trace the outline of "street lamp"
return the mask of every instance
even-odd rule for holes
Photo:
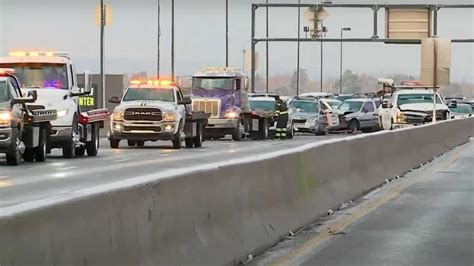
[[[351,31],[351,28],[349,27],[343,27],[345,28],[341,28],[340,35],[341,40],[340,43],[340,77],[339,84],[340,94],[342,94],[343,77],[342,73],[343,63],[343,41],[342,43],[343,33],[345,31]]]

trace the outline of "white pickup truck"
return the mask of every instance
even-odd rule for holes
[[[135,146],[142,147],[146,141],[171,140],[173,144],[173,149],[181,149],[183,139],[187,148],[198,147],[202,147],[204,128],[207,124],[207,120],[208,116],[202,112],[198,113],[192,112],[188,106],[192,103],[191,98],[185,98],[178,86],[169,81],[150,80],[148,81],[132,81],[132,84],[126,90],[122,98],[116,97],[110,97],[110,102],[119,104],[114,110],[110,123],[109,139],[111,148],[115,149],[119,148],[120,140],[127,140],[129,146]]]
[[[91,110],[87,112],[82,112],[79,105],[79,97],[90,94],[89,74],[85,72],[85,88],[79,88],[73,62],[67,53],[62,52],[18,51],[14,51],[9,54],[9,56],[0,58],[0,68],[9,68],[14,69],[22,90],[26,93],[33,90],[37,92],[37,99],[35,103],[43,109],[52,109],[57,110],[57,119],[51,122],[50,139],[47,149],[47,154],[54,148],[60,148],[64,158],[72,158],[75,156],[83,156],[87,150],[88,156],[96,156],[99,148],[99,129],[103,126],[104,120],[108,118],[109,114],[106,109]]]
[[[379,108],[379,118],[381,126],[384,130],[388,130],[393,129],[432,122],[434,105],[433,100],[433,89],[401,89],[393,92],[390,97],[385,98]],[[436,92],[436,120],[445,120],[451,117],[449,109],[440,95]]]

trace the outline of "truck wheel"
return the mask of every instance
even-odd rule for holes
[[[65,142],[64,143],[62,149],[63,158],[69,159],[74,158],[75,152],[75,141],[74,143],[75,134],[77,134],[77,119],[76,114],[73,118],[72,130],[71,134],[70,139]]]
[[[287,137],[289,139],[293,139],[294,135],[294,128],[292,124],[290,127],[290,131],[289,129]]]
[[[120,140],[114,139],[111,138],[110,141],[110,147],[113,149],[118,149],[119,147]]]
[[[185,138],[185,144],[186,148],[193,148],[194,143],[194,139],[192,138]]]
[[[182,143],[182,127],[180,122],[177,133],[174,135],[172,141],[173,145],[173,149],[181,149]]]
[[[40,134],[39,145],[34,150],[34,154],[36,162],[43,162],[46,160],[47,146],[47,138],[48,138],[46,129],[42,128],[41,130],[40,128]]]
[[[233,129],[232,134],[232,139],[235,141],[241,141],[242,139],[242,137],[245,133],[244,126],[240,121],[239,124],[236,128]]]
[[[136,146],[137,142],[132,140],[127,140],[127,143],[129,147],[132,147]]]
[[[137,148],[138,147],[144,147],[145,143],[145,141],[136,141]]]
[[[13,129],[12,132],[11,138],[13,141],[11,144],[10,150],[6,155],[7,164],[10,165],[18,165],[20,164],[22,159],[21,144],[20,133],[18,129]]]
[[[198,148],[202,147],[204,133],[203,126],[200,124],[198,124],[197,129],[197,136],[193,138],[194,146],[196,148]]]
[[[99,148],[100,143],[99,142],[99,131],[100,129],[98,125],[93,123],[92,128],[93,126],[92,130],[93,136],[92,134],[91,142],[86,143],[86,147],[87,155],[93,157],[97,156]]]
[[[268,119],[264,119],[266,118],[262,119],[261,118],[259,125],[259,139],[263,140],[268,139],[269,133]]]

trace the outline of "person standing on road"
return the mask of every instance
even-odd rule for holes
[[[282,100],[279,96],[275,96],[276,102],[276,106],[275,110],[276,110],[277,121],[276,132],[276,136],[275,134],[276,139],[285,139],[287,136],[287,125],[289,117],[288,114],[288,108],[286,102]]]

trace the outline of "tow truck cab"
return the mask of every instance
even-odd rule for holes
[[[209,122],[206,128],[206,137],[221,138],[230,133],[233,139],[237,141],[241,140],[250,131],[251,115],[248,98],[247,78],[245,74],[235,68],[217,67],[206,68],[193,76],[192,93],[192,107],[193,111],[201,111],[210,114]]]
[[[56,110],[46,110],[40,106],[32,105],[37,99],[37,95],[36,91],[29,91],[27,97],[24,97],[20,88],[18,80],[14,75],[15,71],[12,69],[4,69],[0,68],[0,153],[6,153],[7,164],[12,165],[18,165],[22,159],[30,162],[35,160],[42,163],[46,158],[46,149],[48,144],[50,128],[50,121],[56,119]]]
[[[129,146],[143,146],[146,141],[170,140],[173,144],[173,148],[177,149],[181,148],[182,141],[185,140],[187,147],[200,147],[202,143],[203,128],[207,120],[207,116],[202,116],[198,117],[186,105],[191,104],[191,100],[184,97],[179,87],[170,81],[164,80],[150,80],[146,81],[132,81],[130,86],[126,89],[122,98],[114,97],[110,97],[110,102],[119,104],[114,110],[110,123],[109,141],[112,148],[119,148],[119,144],[121,140],[127,140]]]
[[[68,158],[84,155],[86,150],[91,157],[97,155],[99,127],[103,127],[103,121],[109,114],[104,110],[96,110],[86,113],[81,113],[78,97],[90,94],[89,77],[87,71],[85,74],[85,88],[79,88],[77,81],[75,69],[73,62],[66,52],[39,52],[35,51],[31,52],[16,51],[10,53],[9,56],[0,58],[0,68],[5,67],[15,69],[22,90],[27,92],[33,90],[37,91],[38,98],[35,104],[45,109],[57,109],[57,119],[51,122],[52,123],[50,142],[48,148],[48,154],[52,148],[58,148],[62,149],[63,157]]]

